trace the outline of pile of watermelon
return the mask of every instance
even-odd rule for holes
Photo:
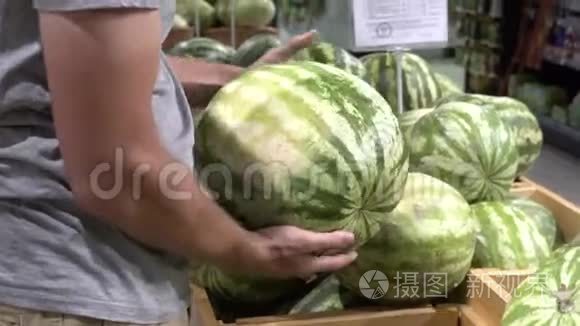
[[[225,26],[231,26],[232,13],[234,17],[236,26],[261,28],[270,25],[275,16],[276,10],[276,6],[274,0],[245,0],[241,1],[235,0],[176,0],[176,22],[180,22],[174,25],[175,28],[181,28],[194,27],[199,16],[199,27],[202,32],[210,28]]]
[[[211,102],[196,126],[196,167],[205,188],[210,190],[217,202],[246,228],[252,230],[275,225],[289,224],[316,231],[349,230],[356,234],[359,257],[351,266],[310,283],[299,280],[273,280],[254,275],[241,275],[202,263],[192,268],[192,280],[223,305],[225,311],[237,308],[247,311],[268,306],[272,314],[341,310],[361,305],[412,306],[449,299],[466,279],[467,272],[474,267],[509,269],[544,269],[555,276],[560,270],[567,275],[565,289],[578,290],[578,265],[570,262],[578,257],[572,245],[563,246],[555,218],[549,209],[529,199],[512,196],[510,192],[513,182],[528,171],[540,154],[543,136],[535,117],[524,103],[511,98],[464,93],[444,76],[436,74],[425,60],[415,54],[406,54],[403,59],[405,113],[398,116],[394,62],[390,54],[375,54],[360,59],[330,43],[318,42],[285,64],[253,66],[242,75],[222,88]],[[506,319],[527,318],[520,308],[533,302],[537,293],[529,289],[527,301],[515,302]],[[250,44],[237,49],[240,65],[251,66],[260,55],[252,53]],[[273,38],[258,37],[250,41],[260,45],[259,54],[278,44]]]

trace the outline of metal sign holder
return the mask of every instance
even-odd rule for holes
[[[397,89],[397,100],[398,108],[397,108],[399,115],[404,112],[404,108],[403,83],[403,71],[402,67],[403,63],[403,55],[411,49],[398,46],[391,49],[387,50],[387,52],[392,53],[395,58],[396,71]]]

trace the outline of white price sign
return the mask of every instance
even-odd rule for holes
[[[413,47],[413,45],[436,44],[443,44],[448,42],[448,7],[447,0],[352,0],[352,4],[354,19],[355,46],[359,48],[394,47],[398,46]]]

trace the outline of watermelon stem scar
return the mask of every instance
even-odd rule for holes
[[[576,290],[568,289],[565,285],[561,285],[560,289],[555,295],[558,305],[558,311],[563,314],[571,313],[575,311],[575,305],[572,299]]]

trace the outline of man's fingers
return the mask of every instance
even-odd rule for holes
[[[308,47],[313,44],[316,39],[318,35],[316,31],[311,31],[294,37],[290,39],[288,43],[285,47],[285,49],[291,52],[296,52]]]
[[[331,273],[339,270],[344,268],[348,266],[354,262],[358,256],[357,252],[352,251],[347,253],[333,256],[327,256],[313,257],[308,260],[304,265],[303,269],[302,274],[310,276],[319,273]]]
[[[296,249],[303,253],[314,253],[337,252],[343,252],[352,249],[355,244],[355,236],[351,232],[341,231],[337,231],[325,233],[321,233],[297,229],[295,229],[291,238],[291,239]]]

